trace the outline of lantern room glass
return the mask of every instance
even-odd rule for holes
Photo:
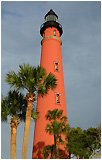
[[[56,16],[54,15],[48,15],[47,17],[46,15],[45,21],[56,21],[57,23],[58,20]]]

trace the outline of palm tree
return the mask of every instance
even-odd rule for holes
[[[26,97],[25,98],[27,102],[27,106],[26,117],[24,133],[23,143],[22,150],[22,159],[26,159],[27,157],[27,150],[29,134],[30,127],[31,115],[33,102],[35,99],[37,95],[37,93],[41,94],[42,98],[46,93],[47,95],[49,88],[54,89],[56,86],[57,85],[56,82],[57,81],[55,77],[51,72],[47,75],[45,69],[42,67],[33,67],[28,64],[26,66],[25,63],[22,67],[22,65],[19,65],[19,69],[20,68],[17,74],[13,71],[9,72],[6,76],[6,82],[7,82],[12,86],[10,87],[14,86],[17,89],[26,89],[27,91]]]
[[[63,111],[63,110],[54,109],[53,111],[48,110],[48,112],[46,116],[46,119],[52,122],[49,124],[47,124],[46,131],[47,133],[48,131],[50,135],[51,133],[54,137],[54,146],[52,144],[52,148],[51,147],[47,146],[46,145],[45,150],[48,149],[49,149],[49,151],[55,160],[57,158],[58,160],[60,152],[59,147],[60,143],[62,143],[63,145],[64,141],[62,140],[62,136],[61,138],[62,134],[63,134],[67,131],[68,127],[67,123],[66,125],[67,119],[67,117],[63,116],[62,117]],[[54,148],[53,153],[52,155],[52,149],[53,148]],[[43,153],[45,152],[46,153],[44,150]],[[48,156],[47,154],[46,156]]]
[[[13,117],[11,119],[11,124],[10,122],[11,128],[11,159],[16,159],[16,142],[17,128],[20,122],[18,121],[23,120],[25,120],[26,111],[27,105],[26,101],[23,99],[23,95],[21,93],[14,91],[9,91],[8,94],[8,96],[1,99],[1,120],[5,122],[5,121],[7,122],[8,115],[9,116]]]

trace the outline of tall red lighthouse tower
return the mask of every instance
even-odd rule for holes
[[[63,32],[62,27],[58,22],[58,17],[52,9],[45,15],[45,22],[41,25],[40,32],[40,33],[43,38],[41,42],[42,47],[41,56],[41,60],[40,65],[46,69],[47,74],[51,73],[50,72],[54,74],[57,79],[57,87],[53,90],[54,91],[50,90],[47,95],[42,98],[42,97],[38,95],[37,102],[37,110],[39,113],[39,118],[35,123],[34,140],[33,147],[33,151],[32,158],[35,159],[43,159],[42,151],[45,146],[54,144],[54,139],[52,135],[49,135],[49,133],[46,133],[45,129],[47,124],[50,122],[46,120],[45,115],[46,115],[48,110],[53,110],[56,108],[60,110],[63,110],[63,115],[66,116],[67,116],[66,105],[65,94],[64,81],[63,72],[62,57],[61,48],[62,42],[60,38]]]

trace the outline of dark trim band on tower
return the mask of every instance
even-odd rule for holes
[[[40,32],[41,36],[43,36],[43,32],[47,29],[46,28],[50,27],[54,27],[57,28],[60,33],[60,37],[61,36],[63,32],[61,24],[57,22],[53,21],[48,21],[44,23],[43,23],[40,28]]]

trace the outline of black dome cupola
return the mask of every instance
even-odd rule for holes
[[[58,19],[58,17],[52,9],[50,9],[50,10],[45,16],[45,21],[57,21]]]
[[[63,32],[62,27],[58,22],[58,17],[52,9],[50,9],[50,10],[45,16],[45,23],[42,24],[40,29],[40,33],[42,37],[43,36],[43,32],[47,29],[45,28],[51,27],[55,27],[59,30],[60,34],[60,36],[61,36]]]

